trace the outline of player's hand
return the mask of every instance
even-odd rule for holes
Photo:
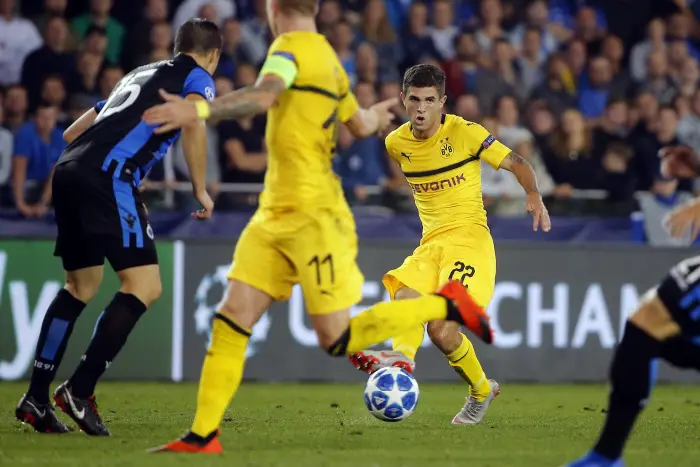
[[[33,207],[28,205],[25,203],[21,203],[17,205],[17,209],[23,217],[27,218],[31,218],[34,217],[34,211]]]
[[[690,240],[694,241],[700,232],[700,200],[696,199],[685,203],[671,211],[664,220],[664,225],[673,238],[680,238],[691,228],[691,235]]]
[[[533,216],[533,230],[537,232],[540,226],[545,233],[551,230],[551,221],[547,210],[539,193],[534,192],[526,194],[526,211]]]
[[[370,110],[373,110],[376,114],[378,118],[378,125],[377,132],[381,132],[388,126],[389,126],[395,117],[393,113],[389,110],[394,106],[397,105],[399,101],[398,98],[392,98],[378,103],[370,107]]]
[[[195,197],[202,207],[203,208],[192,213],[192,217],[198,220],[206,220],[211,218],[213,211],[214,207],[214,203],[209,194],[206,190],[202,190],[202,191],[195,193]]]
[[[155,131],[156,135],[171,131],[196,123],[198,119],[197,112],[194,102],[183,99],[177,95],[168,93],[161,89],[160,94],[166,103],[149,108],[144,112],[143,117],[145,122],[151,125],[160,125]]]
[[[700,158],[696,152],[691,148],[687,146],[671,146],[660,149],[658,155],[661,159],[661,172],[663,176],[671,178],[679,178],[683,179],[692,178],[700,174]]]
[[[47,203],[40,203],[32,207],[34,217],[40,218],[45,216],[49,209],[49,204]]]

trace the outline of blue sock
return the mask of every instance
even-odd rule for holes
[[[61,289],[57,294],[46,312],[37,344],[33,369],[28,394],[38,402],[44,404],[49,403],[49,387],[54,378],[63,357],[69,339],[73,330],[74,324],[83,310],[86,304],[74,297],[66,289]]]

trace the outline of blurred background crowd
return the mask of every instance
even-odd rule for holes
[[[686,144],[700,151],[700,27],[695,14],[700,14],[700,1],[678,0],[322,0],[317,21],[319,30],[335,48],[363,107],[399,94],[403,70],[419,62],[439,65],[447,74],[447,111],[484,125],[500,140],[533,163],[550,210],[556,214],[594,214],[598,216],[659,216],[692,195],[694,184],[664,179],[659,172],[658,150],[665,145]],[[271,40],[262,0],[0,0],[0,204],[30,218],[44,216],[50,203],[50,169],[64,147],[61,131],[99,100],[105,99],[124,73],[142,64],[170,58],[175,29],[191,16],[214,19],[222,28],[225,48],[215,77],[218,95],[253,83]],[[263,135],[265,116],[223,123],[208,129],[208,180],[219,209],[253,210],[267,164]],[[378,206],[399,211],[413,208],[401,171],[388,160],[381,136],[358,140],[341,130],[336,169],[354,206]],[[164,165],[149,174],[150,209],[189,208],[190,198],[185,160],[177,144]],[[496,172],[483,164],[483,195],[490,214],[523,215],[522,192],[512,174]],[[397,126],[406,121],[405,110],[396,106]]]

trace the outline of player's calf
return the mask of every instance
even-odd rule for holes
[[[55,413],[54,408],[50,403],[41,403],[29,395],[24,395],[19,402],[15,411],[15,417],[23,423],[31,425],[37,432],[41,433],[64,434],[71,430],[59,420]]]

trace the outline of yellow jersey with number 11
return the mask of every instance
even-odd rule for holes
[[[265,138],[268,150],[268,166],[260,201],[261,208],[308,210],[320,207],[333,207],[345,202],[340,181],[334,173],[331,162],[334,156],[339,124],[348,121],[358,110],[358,104],[350,89],[349,80],[334,50],[323,35],[308,31],[296,31],[280,35],[270,47],[266,61],[259,75],[272,74],[281,76],[288,88],[279,96],[275,105],[268,111]]]
[[[480,159],[484,160],[496,169],[510,152],[509,148],[498,141],[481,125],[450,114],[442,116],[440,128],[433,136],[425,140],[416,139],[413,135],[410,122],[403,125],[388,135],[385,141],[388,153],[399,164],[411,187],[423,227],[422,243],[432,236],[460,226],[479,225],[488,228],[482,195]]]

